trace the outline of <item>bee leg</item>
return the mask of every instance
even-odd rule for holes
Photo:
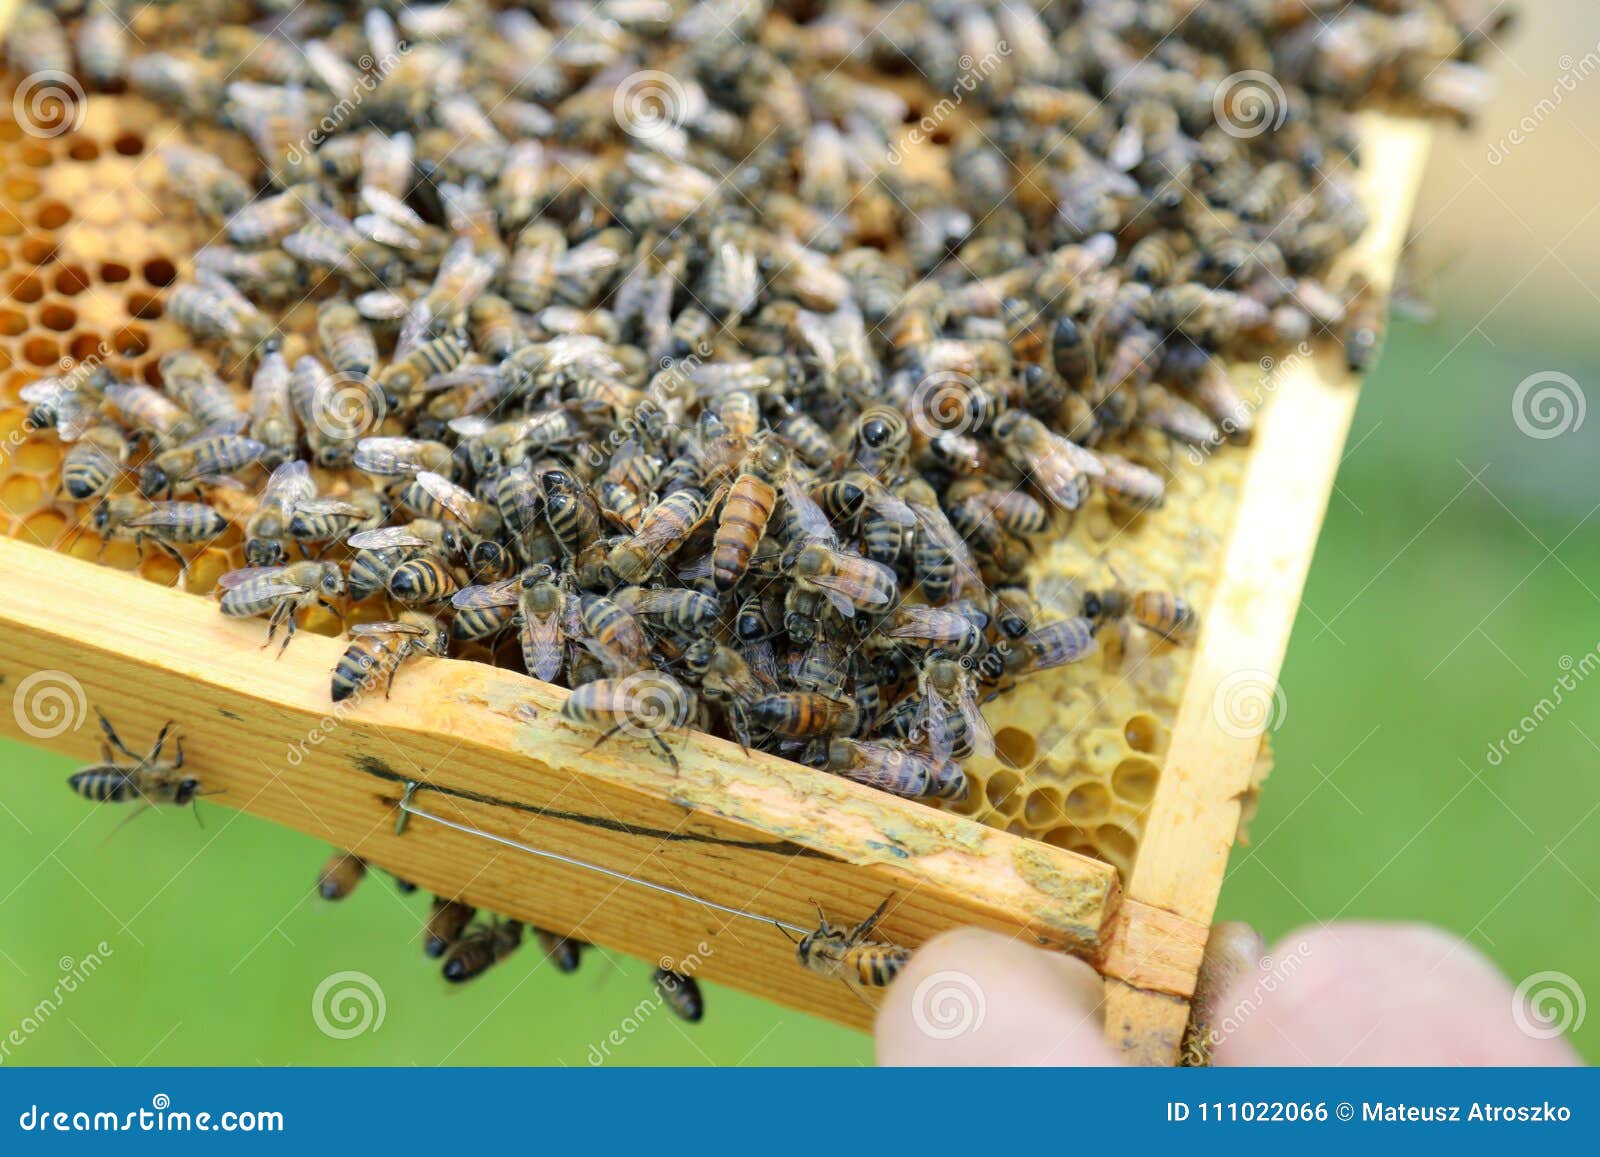
[[[96,713],[102,730],[112,746],[118,751],[137,761],[139,757],[127,748],[115,731],[113,726],[107,717],[97,709]],[[106,762],[110,762],[109,757]]]
[[[163,726],[159,732],[152,748],[143,761],[147,764],[153,764],[158,760],[173,723],[169,720]]]
[[[652,733],[653,744],[672,768],[675,778],[680,772],[680,765],[675,755],[662,737],[657,733]]]
[[[152,538],[148,541],[153,542],[159,550],[168,555],[179,566],[179,573],[173,584],[174,588],[187,585],[189,563],[186,557],[172,545],[158,538]]]
[[[864,939],[873,929],[882,917],[893,898],[892,894],[884,900],[872,914],[857,927],[851,936],[852,940]]]
[[[1016,684],[1013,682],[1004,686],[998,686],[987,695],[982,701],[984,705],[1014,690]]]
[[[288,604],[280,601],[274,608],[268,619],[269,628],[266,640],[263,644],[261,650],[270,646],[274,639],[285,609]]]
[[[291,641],[296,631],[296,615],[292,607],[285,617],[287,624],[284,638],[277,654],[279,659]],[[290,606],[286,602],[285,606]]]

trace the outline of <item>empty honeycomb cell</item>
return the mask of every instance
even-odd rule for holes
[[[67,225],[72,219],[72,212],[67,205],[59,201],[52,200],[43,203],[37,209],[36,220],[39,227],[48,230],[58,230]]]
[[[146,262],[141,269],[142,276],[150,285],[163,288],[171,285],[177,279],[177,271],[173,262],[165,257],[159,257]]]
[[[1064,797],[1062,805],[1063,814],[1073,823],[1083,827],[1097,823],[1109,814],[1113,804],[1113,798],[1110,789],[1102,783],[1094,781],[1084,781],[1071,788]]]
[[[15,155],[21,163],[31,168],[44,168],[49,166],[55,158],[48,148],[33,142],[24,142],[18,149]]]
[[[27,474],[13,474],[0,482],[0,506],[13,516],[24,518],[48,504],[49,498],[40,479]]]
[[[158,388],[162,386],[163,382],[158,359],[153,357],[141,367],[140,374],[147,384]]]
[[[45,237],[31,236],[23,239],[18,248],[18,252],[24,262],[36,266],[48,265],[56,259],[58,248],[54,242]]]
[[[66,305],[58,303],[52,303],[44,305],[39,313],[39,321],[46,328],[63,333],[73,329],[78,320],[76,311]]]
[[[112,147],[121,156],[129,157],[141,155],[145,148],[145,139],[141,133],[130,131],[119,134],[114,140]]]
[[[27,330],[27,316],[20,311],[9,308],[0,308],[0,336],[13,337],[21,334]]]
[[[60,358],[60,346],[56,340],[42,336],[35,336],[27,339],[22,346],[23,357],[31,364],[42,368],[54,366]]]
[[[52,549],[57,546],[70,525],[67,516],[59,510],[53,508],[38,511],[21,520],[14,536],[24,541]]]
[[[1111,776],[1111,789],[1119,799],[1142,808],[1153,798],[1160,776],[1161,767],[1149,759],[1136,755],[1125,760],[1116,767]]]
[[[91,283],[88,271],[81,266],[68,264],[60,268],[55,277],[53,284],[56,291],[67,296],[76,296],[90,287]]]
[[[74,138],[67,151],[67,155],[71,160],[81,162],[91,162],[97,160],[100,155],[99,145],[92,139],[85,136],[80,136]]]
[[[1101,824],[1094,829],[1093,838],[1097,846],[1111,857],[1124,863],[1131,863],[1137,849],[1137,834],[1118,824]]]
[[[156,320],[162,316],[164,309],[160,294],[140,291],[129,294],[125,303],[129,316],[143,320]]]
[[[164,552],[151,551],[138,560],[137,570],[141,577],[158,585],[171,586],[179,586],[181,572],[177,562]]]
[[[985,784],[984,793],[991,807],[997,812],[1007,817],[1015,815],[1022,808],[1021,783],[1020,777],[1009,771],[999,771],[992,775]]]
[[[102,263],[100,270],[100,279],[109,284],[117,284],[128,281],[132,275],[129,267],[123,264],[114,262]]]
[[[1014,769],[1026,769],[1034,763],[1038,754],[1038,743],[1031,733],[1019,727],[1001,727],[993,735],[996,757],[1004,766]]]
[[[232,568],[232,561],[228,552],[220,547],[207,547],[190,561],[188,589],[193,592],[207,594],[214,590],[220,576]]]
[[[112,338],[112,348],[120,355],[127,357],[138,357],[150,349],[148,333],[143,328],[136,326],[127,326],[117,331]]]
[[[82,363],[98,357],[103,358],[107,351],[103,338],[96,333],[79,330],[72,338],[69,344],[69,354],[75,362]]]
[[[31,274],[23,274],[14,279],[10,288],[10,295],[13,300],[26,304],[32,304],[41,300],[44,294],[44,285],[40,278]]]
[[[1146,712],[1141,712],[1129,717],[1124,727],[1124,737],[1129,748],[1137,752],[1148,753],[1156,751],[1161,739],[1161,724],[1154,716]]]
[[[1023,816],[1029,826],[1035,829],[1045,828],[1057,823],[1062,819],[1063,794],[1057,787],[1046,786],[1029,792],[1024,803]]]
[[[300,628],[320,635],[335,636],[342,634],[343,624],[340,616],[320,606],[313,606],[305,612],[300,622]]]

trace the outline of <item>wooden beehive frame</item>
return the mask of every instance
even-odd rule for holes
[[[281,659],[261,648],[262,624],[224,621],[208,601],[22,543],[0,539],[0,566],[13,596],[0,606],[0,686],[16,688],[40,672],[64,672],[73,726],[49,738],[51,748],[89,758],[100,743],[88,705],[103,709],[136,747],[169,718],[179,721],[191,763],[223,806],[253,812],[359,854],[428,890],[650,959],[694,960],[696,974],[862,1028],[872,1009],[852,990],[799,969],[789,939],[768,921],[811,927],[819,904],[835,923],[859,919],[893,894],[880,934],[913,947],[945,928],[977,924],[1091,958],[1107,979],[1107,1035],[1131,1061],[1171,1064],[1176,1059],[1205,940],[1260,740],[1220,726],[1213,703],[1224,680],[1239,672],[1277,673],[1355,402],[1355,388],[1332,351],[1284,367],[1262,419],[1235,517],[1130,879],[1105,863],[883,794],[694,732],[670,738],[683,771],[675,775],[640,742],[620,737],[592,751],[593,735],[559,720],[562,692],[513,673],[458,661],[417,662],[386,701],[373,695],[335,713],[327,697],[328,675],[344,643],[304,633]],[[1374,118],[1367,124],[1365,179],[1375,223],[1355,259],[1381,289],[1391,281],[1426,151],[1426,127]],[[38,742],[40,729],[18,711],[0,714],[0,731]],[[430,817],[397,830],[402,798]]]

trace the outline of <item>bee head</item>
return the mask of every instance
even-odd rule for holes
[[[182,806],[189,804],[201,793],[201,783],[199,779],[194,777],[186,777],[179,783],[175,793],[174,800],[175,805]]]

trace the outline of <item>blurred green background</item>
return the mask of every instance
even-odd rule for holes
[[[1535,373],[1565,373],[1594,399],[1600,361],[1592,320],[1600,297],[1600,218],[1593,199],[1600,149],[1586,134],[1600,119],[1600,79],[1582,81],[1497,165],[1485,153],[1600,42],[1600,13],[1576,1],[1541,4],[1494,66],[1505,87],[1477,134],[1441,142],[1417,219],[1415,261],[1440,303],[1432,323],[1397,323],[1382,365],[1364,393],[1282,678],[1288,711],[1274,738],[1278,766],[1224,888],[1221,916],[1252,920],[1270,939],[1306,922],[1359,918],[1429,920],[1467,937],[1516,982],[1539,972],[1565,973],[1579,993],[1600,993],[1600,677],[1581,684],[1496,766],[1486,755],[1600,639],[1600,533],[1600,413],[1559,437],[1532,439],[1512,419],[1516,386]],[[415,945],[424,904],[375,877],[340,906],[312,901],[308,887],[326,849],[307,837],[211,807],[203,831],[186,812],[146,816],[107,841],[116,819],[65,792],[66,761],[0,742],[0,1039],[32,1013],[66,966],[109,944],[101,968],[5,1057],[4,1064],[588,1064],[613,1028],[623,1035],[608,1064],[866,1064],[866,1038],[710,985],[706,1023],[685,1027],[660,1010],[628,1028],[649,983],[645,965],[595,952],[574,977],[533,966],[533,952],[459,990],[447,990]],[[319,981],[352,968],[371,975],[385,992],[386,1016],[380,1031],[341,1041],[315,1030],[310,1007]],[[1600,1059],[1600,1009],[1573,1034],[1588,1059]]]

